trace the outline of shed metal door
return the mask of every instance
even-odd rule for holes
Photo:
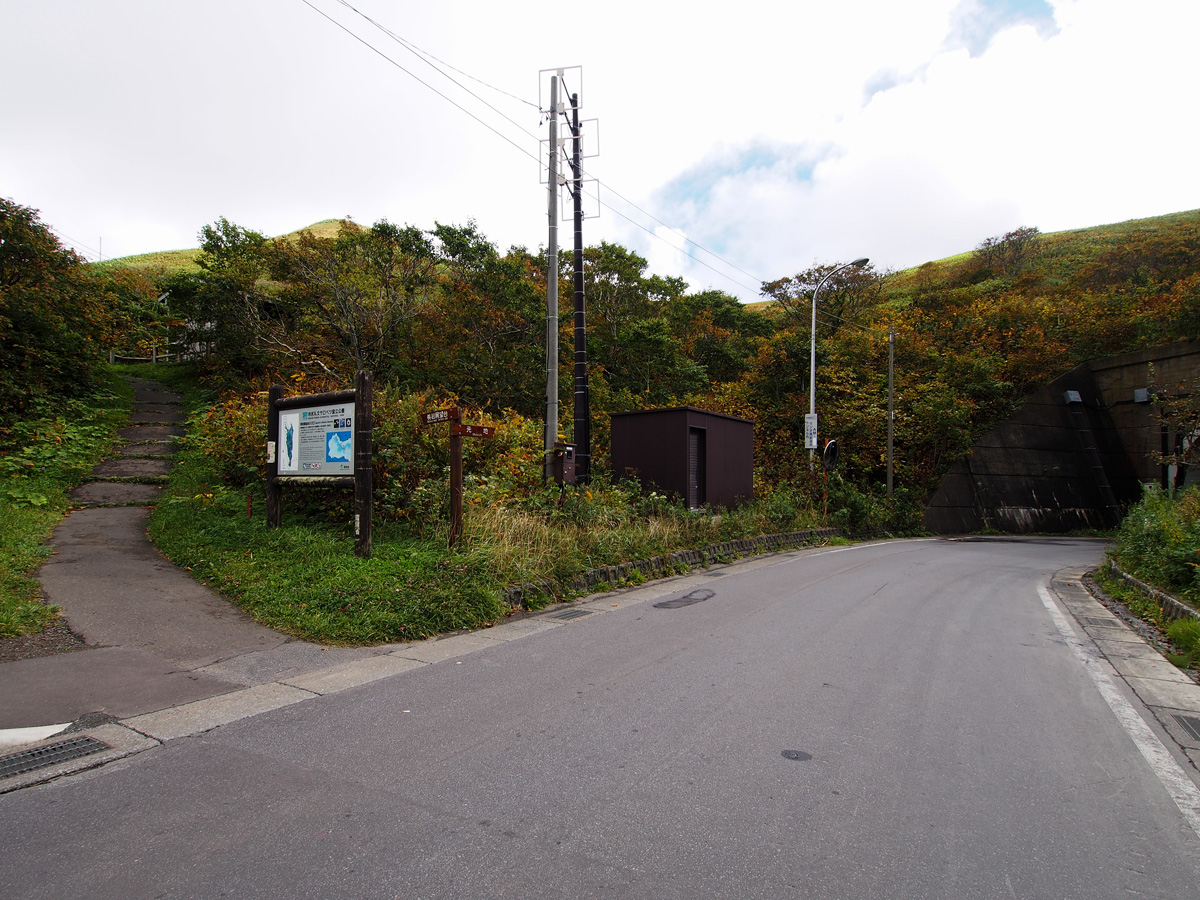
[[[689,428],[688,437],[687,506],[693,509],[703,507],[706,502],[706,429],[694,428]]]

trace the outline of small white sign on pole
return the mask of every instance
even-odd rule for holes
[[[805,449],[813,450],[817,448],[818,432],[818,416],[814,413],[805,414]]]

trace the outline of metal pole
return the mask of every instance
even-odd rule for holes
[[[370,370],[360,370],[356,373],[355,386],[354,442],[354,528],[355,538],[354,555],[361,558],[370,558],[372,550],[373,466],[372,444],[373,440],[373,376]]]
[[[586,311],[585,301],[582,188],[582,143],[579,119],[579,98],[577,93],[571,96],[572,110],[572,167],[574,180],[574,313],[575,360],[574,433],[576,472],[576,483],[587,484],[590,479],[590,403],[587,362]]]
[[[281,385],[271,385],[268,394],[268,420],[267,424],[268,454],[266,493],[266,518],[268,527],[280,527],[282,507],[281,500],[281,489],[278,478],[279,440],[279,415],[276,404],[283,398],[285,388]]]
[[[461,410],[455,406],[451,417],[449,442],[450,454],[450,528],[448,544],[451,549],[457,544],[461,537],[463,526],[463,512],[462,508],[463,492],[463,470],[462,437],[454,426],[461,422]]]
[[[810,407],[809,412],[811,416],[815,416],[816,412],[815,403],[815,363],[816,341],[816,320],[817,298],[821,286],[825,279],[821,279],[814,291],[812,299],[812,309],[810,343]],[[814,470],[815,448],[809,447],[809,461],[810,471]]]
[[[889,325],[888,333],[889,351],[888,386],[888,422],[887,445],[887,495],[890,499],[893,495],[893,448],[894,424],[894,327]]]
[[[552,76],[550,92],[549,170],[548,213],[549,221],[547,291],[546,402],[544,480],[550,480],[553,476],[554,450],[558,433],[558,178],[557,158],[558,154],[558,76]]]

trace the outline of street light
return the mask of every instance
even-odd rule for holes
[[[811,427],[813,437],[812,444],[809,448],[810,470],[814,468],[814,457],[816,442],[815,380],[816,362],[816,330],[817,322],[816,315],[818,295],[821,288],[828,279],[842,270],[853,267],[861,267],[868,263],[870,259],[863,257],[837,267],[819,281],[812,298],[812,318],[810,360],[810,408],[808,420],[806,424],[806,443],[808,443],[808,432]]]

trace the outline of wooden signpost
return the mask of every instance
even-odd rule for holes
[[[372,374],[364,369],[356,374],[355,389],[295,397],[283,398],[284,386],[277,385],[270,387],[267,429],[267,522],[269,527],[279,527],[282,515],[282,486],[286,484],[334,485],[354,488],[355,556],[370,558],[372,546]]]
[[[426,412],[421,415],[422,422],[427,425],[442,423],[450,423],[450,523],[449,546],[453,547],[461,537],[462,529],[462,498],[463,494],[462,467],[462,440],[463,436],[474,437],[492,437],[495,433],[495,427],[461,423],[461,409],[457,406]]]

